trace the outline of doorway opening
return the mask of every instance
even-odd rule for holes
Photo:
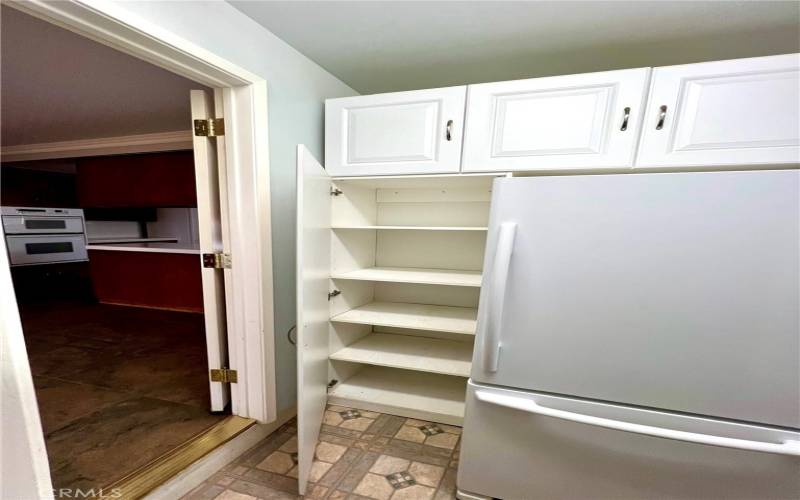
[[[198,183],[191,134],[190,89],[212,94],[212,89],[3,5],[2,10],[2,129],[3,155],[0,176],[3,232],[44,434],[54,491],[74,496],[77,491],[98,491],[168,453],[222,421],[232,411],[222,398],[212,404],[209,381],[208,303],[204,295],[200,250],[209,193]]]

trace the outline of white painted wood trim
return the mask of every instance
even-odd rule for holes
[[[175,131],[134,135],[102,138],[9,146],[5,146],[0,149],[0,159],[4,162],[22,161],[99,156],[135,153],[192,150],[192,132],[188,130]]]
[[[24,2],[3,2],[7,5],[143,60],[210,87],[223,87],[247,85],[262,80],[262,78],[146,20],[107,0],[78,0],[64,1],[28,0]]]
[[[25,2],[9,2],[4,4],[210,87],[222,88],[226,101],[226,153],[228,174],[231,179],[228,189],[234,267],[231,272],[239,306],[227,312],[233,316],[234,329],[229,329],[229,342],[237,347],[231,351],[231,367],[240,371],[238,384],[232,384],[242,404],[233,408],[234,414],[264,422],[276,419],[272,261],[270,214],[267,85],[265,79],[136,15],[113,2],[101,0],[78,0],[54,2],[43,0],[30,0]],[[13,290],[0,284],[0,294],[13,294]]]
[[[53,499],[53,493],[50,472],[40,417],[20,320],[15,299],[4,237],[0,230],[0,370],[2,374],[2,385],[0,389],[0,406],[3,416],[3,437],[0,441],[0,475],[4,476],[0,483],[0,498],[32,498]]]
[[[271,423],[254,425],[242,433],[195,462],[143,497],[148,500],[171,500],[182,497],[187,494],[225,466],[249,450],[275,431],[282,425],[296,415],[296,405],[281,411],[276,420]]]

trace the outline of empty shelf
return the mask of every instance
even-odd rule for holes
[[[355,225],[351,226],[333,226],[332,229],[360,229],[383,230],[411,230],[434,231],[487,231],[489,227],[459,226],[390,226],[384,225]]]
[[[330,355],[329,359],[397,368],[464,377],[469,377],[472,354],[472,343],[403,335],[385,334],[370,334],[356,342]]]
[[[338,405],[354,407],[396,415],[456,425],[461,425],[463,421],[466,380],[462,378],[381,367],[367,366],[350,378],[336,385],[329,394],[329,403]]]
[[[380,302],[373,302],[331,317],[331,321],[338,322],[383,326],[474,335],[476,326],[477,309],[472,308],[405,303]]]
[[[480,287],[481,283],[481,271],[469,271],[434,269],[414,268],[374,267],[339,273],[334,273],[331,278],[340,279],[409,283]]]

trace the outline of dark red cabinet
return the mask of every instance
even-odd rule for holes
[[[99,250],[91,249],[89,253],[89,267],[95,295],[98,301],[102,303],[196,312],[203,312],[203,304],[200,254],[188,254]]]
[[[94,208],[153,207],[193,207],[197,206],[193,154],[191,150],[174,152],[139,154],[104,157],[83,158],[77,161],[77,184],[78,200],[81,207]]]

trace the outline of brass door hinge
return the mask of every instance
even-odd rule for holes
[[[202,255],[203,267],[206,268],[223,269],[227,269],[232,267],[231,257],[230,254],[220,253],[206,253]]]
[[[238,379],[238,375],[236,370],[225,368],[220,369],[210,369],[210,379],[212,382],[231,383],[237,383]]]
[[[194,120],[194,135],[197,136],[211,137],[224,136],[225,132],[224,119],[220,118],[212,118],[208,119],[202,119]]]

